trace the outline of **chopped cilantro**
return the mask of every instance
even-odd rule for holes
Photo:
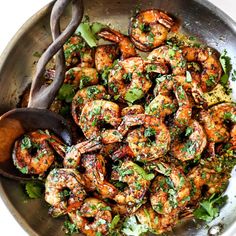
[[[233,70],[232,75],[232,81],[236,81],[236,70]]]
[[[142,176],[142,178],[149,181],[153,179],[155,176],[153,173],[147,173],[143,168],[138,165],[134,163],[133,162],[133,167],[136,172],[140,175]]]
[[[21,141],[21,149],[28,149],[32,147],[32,143],[30,138],[26,135],[25,135]]]
[[[25,189],[28,196],[33,199],[41,198],[43,195],[44,186],[43,183],[37,182],[27,182],[25,186]]]
[[[79,88],[81,89],[87,86],[91,80],[92,79],[88,76],[82,75],[84,76],[81,76]]]
[[[75,89],[73,85],[69,84],[63,84],[58,93],[57,97],[58,99],[66,102],[69,103],[71,102],[75,94]]]
[[[144,135],[145,137],[149,137],[155,135],[156,134],[156,130],[150,127],[149,126],[146,130],[145,128]]]
[[[194,212],[194,214],[195,218],[203,220],[209,222],[211,221],[219,215],[219,208],[226,203],[226,202],[228,198],[225,194],[225,196],[218,196],[215,194],[213,194],[210,198],[201,202],[200,201],[200,205]]]
[[[161,163],[157,163],[158,171],[164,175],[167,176],[169,176],[171,172],[171,169],[164,167]]]
[[[73,233],[77,233],[79,232],[75,224],[72,223],[68,220],[67,219],[64,223],[64,227],[63,228],[67,236],[68,235],[72,235]]]
[[[225,50],[224,50],[220,57],[220,59],[219,59],[223,69],[224,74],[223,75],[221,78],[221,84],[223,85],[227,85],[228,83],[229,76],[232,69],[231,58],[227,55],[227,51]]]
[[[28,167],[26,165],[25,167],[19,168],[20,172],[24,174],[28,174]]]
[[[191,81],[192,83],[192,77],[190,72],[188,71],[186,71],[186,82],[190,83]]]
[[[115,215],[112,220],[110,226],[110,231],[116,228],[116,227],[120,220],[120,215]]]
[[[146,225],[140,224],[137,222],[137,218],[134,216],[132,216],[128,218],[127,217],[123,225],[123,227],[122,231],[125,235],[132,236],[138,236],[144,233],[148,232],[148,227]]]
[[[137,100],[141,99],[144,95],[143,91],[139,88],[131,88],[133,89],[128,90],[125,95],[125,100],[131,103],[135,102]]]
[[[230,112],[226,112],[224,115],[224,119],[228,119],[235,123],[236,123],[236,114],[234,114]]]
[[[76,30],[76,34],[81,35],[82,37],[87,43],[90,47],[96,47],[97,45],[97,38],[96,34],[104,28],[108,27],[107,26],[97,22],[90,24],[88,20],[84,20],[86,21],[82,22]]]
[[[187,127],[185,133],[186,138],[187,137],[192,134],[193,130],[193,128],[189,127]]]

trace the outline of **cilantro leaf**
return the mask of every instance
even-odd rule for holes
[[[116,228],[116,227],[120,220],[120,215],[115,215],[113,218],[111,223],[110,226],[109,230],[111,231]]]
[[[219,211],[221,206],[225,204],[228,198],[225,194],[225,196],[218,196],[218,198],[216,194],[213,194],[210,198],[201,202],[199,207],[194,211],[194,216],[195,218],[209,222],[211,221],[219,215]]]
[[[74,233],[78,233],[79,231],[76,226],[76,225],[72,223],[68,220],[67,219],[64,223],[63,228],[67,236],[68,235],[72,235]]]
[[[133,162],[133,167],[136,172],[140,175],[142,176],[142,178],[149,181],[153,179],[155,176],[153,173],[147,173],[143,168],[138,165],[134,163]]]
[[[125,95],[125,100],[131,103],[135,102],[137,100],[141,99],[144,95],[143,91],[139,88],[131,88],[133,89],[128,90]]]
[[[72,100],[75,94],[75,89],[73,85],[69,84],[63,84],[58,93],[57,97],[59,100],[66,101],[68,103],[70,103]]]
[[[28,196],[33,199],[41,198],[43,194],[44,186],[42,183],[38,182],[27,182],[25,186],[25,189]]]
[[[192,77],[190,72],[188,71],[186,71],[186,82],[190,83],[191,81],[192,83]]]
[[[139,225],[135,216],[132,216],[128,218],[127,217],[123,225],[123,227],[122,231],[125,235],[130,236],[138,236],[143,234],[144,233],[148,232],[148,230],[147,226],[140,224]]]
[[[102,29],[107,27],[107,26],[97,22],[95,22],[92,24],[91,24],[87,21],[83,21],[79,26],[76,31],[76,34],[80,34],[82,37],[87,43],[90,47],[95,47],[97,46],[97,42],[96,33],[98,33]]]
[[[149,137],[155,135],[156,135],[156,130],[150,127],[146,128],[148,129],[145,129],[144,134],[145,137]]]
[[[224,73],[221,78],[221,82],[224,86],[225,85],[228,83],[228,78],[229,80],[230,73],[232,69],[231,58],[227,55],[227,51],[225,50],[224,50],[220,57],[220,60],[219,58]]]

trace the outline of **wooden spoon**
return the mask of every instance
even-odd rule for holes
[[[75,31],[82,19],[83,13],[83,5],[82,0],[57,0],[54,5],[51,13],[50,24],[52,34],[53,42],[47,49],[38,62],[36,70],[36,73],[32,82],[30,93],[29,103],[27,108],[19,108],[11,110],[4,114],[0,118],[0,175],[17,180],[27,180],[32,177],[21,174],[14,165],[12,159],[12,150],[15,140],[25,133],[39,129],[48,129],[52,131],[68,145],[71,145],[72,141],[70,130],[65,119],[61,116],[46,109],[51,105],[59,89],[63,82],[65,73],[65,61],[63,47],[64,44]],[[50,85],[45,85],[43,78],[46,66],[51,59],[56,53],[56,77]],[[72,6],[72,19],[64,31],[60,34],[60,19],[65,9],[70,2]]]

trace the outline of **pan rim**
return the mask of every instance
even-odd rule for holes
[[[3,51],[0,56],[0,73],[4,66],[11,51],[16,45],[19,40],[24,34],[26,29],[35,23],[42,17],[53,7],[54,0],[46,5],[28,19],[20,28],[15,34],[9,42]],[[9,199],[3,187],[2,183],[2,179],[6,178],[0,175],[0,195],[4,203],[9,211],[25,232],[31,235],[35,236],[39,236],[39,234],[33,230],[27,222],[21,215],[14,206]],[[207,0],[192,0],[206,8],[212,12],[226,24],[230,28],[231,32],[236,35],[236,22],[227,14],[212,3]],[[225,232],[223,235],[234,235],[232,234],[236,229],[236,220]]]

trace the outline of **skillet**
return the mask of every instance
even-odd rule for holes
[[[127,34],[127,27],[130,17],[135,9],[139,8],[143,9],[158,8],[166,11],[180,20],[181,24],[181,30],[199,38],[208,45],[216,49],[220,52],[226,49],[235,67],[236,61],[236,23],[213,5],[208,2],[201,0],[147,0],[134,1],[132,0],[84,0],[85,14],[90,16],[90,21],[96,21],[107,24],[110,23],[115,28]],[[49,20],[52,4],[48,4],[29,20],[16,35],[10,43],[0,59],[0,114],[1,114],[15,107],[22,93],[31,80],[35,68],[33,62],[37,60],[33,55],[36,52],[41,52],[48,46],[51,41],[50,35]],[[0,192],[4,201],[12,213],[25,230],[31,235],[64,235],[64,232],[61,230],[63,219],[54,219],[48,215],[48,205],[42,200],[33,200],[25,202],[26,199],[21,187],[20,183],[0,177]],[[236,188],[235,190],[236,176],[234,169],[227,191],[229,198],[227,205],[222,209],[219,217],[209,224],[209,226],[220,224],[224,226],[221,233],[225,235],[234,235],[236,231],[236,198]],[[190,220],[183,223],[175,228],[169,235],[181,235],[186,236],[207,235],[208,230],[205,226]],[[70,18],[70,11],[68,10],[63,18],[64,26]],[[236,99],[236,86],[234,83],[233,90],[233,95]]]

